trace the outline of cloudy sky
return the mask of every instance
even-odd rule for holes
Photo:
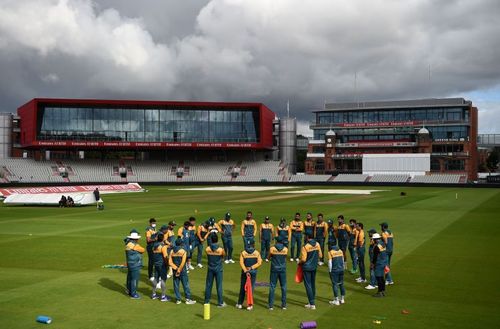
[[[12,112],[20,105],[35,97],[148,99],[165,100],[254,101],[263,102],[280,115],[285,114],[286,102],[290,100],[291,114],[299,118],[304,133],[311,117],[310,110],[321,107],[325,101],[382,100],[437,97],[466,97],[480,108],[480,133],[500,132],[500,0],[178,0],[0,0],[0,110]]]

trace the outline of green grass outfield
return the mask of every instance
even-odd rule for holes
[[[37,315],[47,315],[53,318],[52,328],[297,328],[302,320],[316,320],[319,328],[492,328],[500,324],[500,248],[500,189],[397,187],[369,187],[388,191],[376,193],[372,198],[343,195],[302,195],[285,199],[272,200],[278,192],[227,192],[173,191],[166,187],[150,187],[147,193],[104,195],[106,210],[97,212],[94,207],[68,208],[0,206],[0,327],[5,328],[40,328],[45,325],[34,323]],[[239,285],[239,264],[224,266],[224,298],[229,307],[219,310],[212,304],[212,320],[203,320],[203,300],[206,269],[195,269],[189,276],[192,293],[198,304],[191,306],[150,300],[146,269],[143,269],[139,289],[142,299],[133,301],[124,294],[125,272],[115,269],[102,269],[101,265],[124,263],[123,237],[134,227],[143,233],[149,217],[157,217],[160,225],[174,218],[179,224],[193,214],[200,221],[214,215],[219,220],[228,209],[238,224],[247,210],[252,210],[258,223],[268,214],[275,225],[282,214],[289,220],[295,212],[324,212],[326,219],[341,214],[361,220],[367,230],[385,219],[395,235],[395,250],[392,267],[396,284],[387,288],[387,297],[383,299],[371,298],[373,292],[354,282],[355,277],[346,273],[346,304],[339,307],[328,306],[332,291],[326,266],[319,268],[317,279],[317,311],[305,310],[306,298],[304,286],[293,281],[296,264],[288,262],[288,310],[267,310],[268,287],[257,287],[255,291],[255,309],[251,312],[235,309]],[[263,263],[256,280],[268,282],[269,264]],[[234,239],[236,256],[241,250],[241,239],[237,235]],[[168,294],[173,296],[172,281],[167,280]],[[385,317],[381,324],[373,324],[375,317]],[[241,200],[262,198],[246,204]],[[407,316],[400,313],[403,309],[411,311]],[[279,288],[275,304],[280,305]],[[401,198],[400,191],[406,191],[408,195]],[[216,302],[214,289],[211,302]]]

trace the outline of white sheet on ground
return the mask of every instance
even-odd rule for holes
[[[280,193],[288,193],[309,194],[343,194],[364,195],[368,195],[372,193],[373,192],[379,192],[388,191],[386,190],[359,190],[337,189],[307,189],[305,190],[297,190],[293,191],[277,192]]]
[[[62,194],[54,194],[45,193],[41,194],[14,194],[7,196],[3,203],[7,204],[34,205],[58,205],[61,198]],[[96,203],[93,193],[68,193],[64,196],[71,196],[73,199],[76,206],[85,205],[90,205]]]
[[[178,188],[170,189],[168,190],[202,191],[232,191],[251,192],[268,191],[286,189],[298,188],[295,186],[289,186],[285,187],[281,186],[215,186],[213,187],[205,187],[183,188]]]

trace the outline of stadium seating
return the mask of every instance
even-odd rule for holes
[[[333,181],[336,182],[364,182],[368,179],[369,175],[359,174],[340,174],[336,176]]]
[[[401,175],[397,174],[391,175],[387,174],[383,175],[382,174],[378,175],[373,175],[369,180],[369,182],[376,183],[406,183],[410,177],[411,176],[405,175]]]
[[[233,183],[258,182],[316,182],[368,183],[422,183],[453,184],[466,183],[466,174],[441,174],[419,175],[412,178],[406,174],[379,174],[371,176],[364,174],[340,174],[336,177],[329,175],[289,175],[286,165],[278,161],[253,161],[249,160],[207,161],[179,160],[159,161],[152,160],[146,161],[122,160],[71,160],[37,161],[30,159],[0,159],[0,183],[109,183],[142,182],[146,183],[204,182],[210,183],[221,182]]]
[[[31,159],[0,159],[0,167],[4,167],[7,173],[3,179],[9,182],[30,183],[57,183],[66,181],[58,174],[55,175],[52,168],[53,163],[46,161],[35,161]]]
[[[434,174],[430,175],[422,175],[414,176],[410,182],[413,183],[427,183],[448,184],[457,184],[463,182],[463,176],[465,175],[455,174]]]
[[[290,182],[326,182],[332,179],[332,175],[294,175],[290,177]]]

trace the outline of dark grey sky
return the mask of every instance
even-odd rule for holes
[[[380,100],[412,98],[462,96],[470,99],[480,107],[480,131],[485,132],[500,132],[500,25],[499,20],[500,0],[252,0],[142,0],[0,0],[0,111],[14,111],[20,105],[34,97],[157,99],[231,101],[256,101],[265,103],[276,112],[283,115],[289,98],[292,114],[302,120],[302,130],[311,118],[310,109],[322,106],[324,101]]]

